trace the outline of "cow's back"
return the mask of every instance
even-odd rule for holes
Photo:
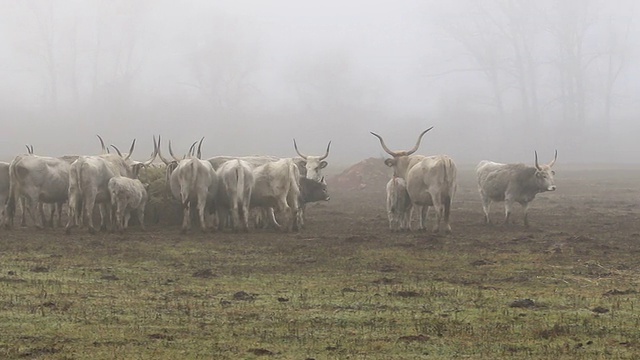
[[[433,205],[433,201],[431,197],[434,194],[440,194],[453,199],[456,190],[457,168],[451,158],[446,155],[423,156],[421,160],[411,167],[407,174],[407,191],[411,199],[415,203],[425,205]]]
[[[491,162],[487,162],[482,166],[478,165],[477,172],[479,188],[482,194],[486,197],[494,201],[504,201],[506,193],[510,189],[517,189],[517,183],[520,179],[523,173],[527,171],[530,167],[524,164],[519,163],[515,164],[504,164]]]

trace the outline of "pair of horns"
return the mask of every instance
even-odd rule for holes
[[[198,144],[196,153],[195,154],[198,159],[201,159],[202,156],[201,147],[204,137],[199,141],[194,142],[189,149],[188,155],[183,156],[183,159],[189,156],[189,157],[194,156],[194,152],[196,144]],[[175,155],[172,149],[171,141],[169,141],[168,146],[170,154],[174,161],[178,162],[182,160]],[[158,142],[158,155],[163,162],[168,165],[172,162],[162,156],[160,149],[160,139]]]
[[[405,151],[393,151],[388,148],[385,143],[382,137],[376,133],[370,132],[373,135],[379,139],[382,147],[385,152],[394,157],[411,155],[417,151],[421,142],[422,137],[429,131],[434,128],[433,126],[423,131],[419,136],[416,143],[412,149]]]
[[[537,151],[534,151],[535,157],[535,166],[538,170],[542,170],[539,164],[538,160]],[[554,159],[547,165],[550,167],[552,167],[555,163],[557,159],[557,150],[555,150],[555,152]]]
[[[297,144],[295,139],[293,139],[294,145],[295,150],[300,157],[306,160],[307,160],[308,156],[302,154],[298,149]],[[331,143],[331,141],[329,141],[325,154],[318,159],[319,161],[323,160],[328,157]]]

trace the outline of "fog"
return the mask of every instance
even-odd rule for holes
[[[558,164],[637,163],[640,146],[636,140],[640,131],[639,11],[635,1],[570,0],[337,1],[250,0],[191,1],[4,0],[0,4],[0,116],[3,132],[0,159],[8,161],[31,143],[37,155],[98,154],[97,134],[123,149],[135,139],[139,140],[134,157],[145,158],[151,151],[153,134],[172,141],[177,152],[184,153],[192,142],[204,136],[203,156],[265,154],[294,157],[293,137],[303,153],[322,154],[331,139],[330,167],[384,155],[379,143],[369,132],[381,134],[392,149],[411,149],[420,131],[435,126],[423,139],[419,154],[450,154],[458,164],[473,164],[483,159],[507,162],[532,162],[534,149],[547,162],[558,149]]]

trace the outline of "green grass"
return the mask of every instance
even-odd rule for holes
[[[603,296],[607,290],[636,288],[635,272],[614,269],[613,257],[611,263],[589,263],[570,254],[539,251],[540,241],[499,245],[504,252],[485,250],[466,252],[464,244],[452,238],[422,238],[418,235],[402,235],[402,242],[365,241],[351,242],[346,238],[306,240],[295,234],[258,233],[243,237],[232,234],[178,236],[176,228],[155,228],[148,234],[51,236],[31,230],[19,230],[3,241],[0,257],[0,353],[4,358],[108,359],[116,358],[165,359],[187,358],[252,359],[266,357],[284,359],[341,359],[486,358],[507,357],[530,358],[634,358],[640,344],[638,294]],[[517,298],[531,298],[536,302],[534,308],[513,308],[508,305]],[[611,310],[600,315],[591,311],[597,305]],[[489,265],[473,265],[477,259],[491,259]],[[244,290],[249,298],[235,299],[233,295]],[[625,253],[610,255],[625,261]],[[206,277],[194,276],[198,271]]]

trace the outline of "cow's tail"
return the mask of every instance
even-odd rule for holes
[[[189,195],[193,193],[197,188],[198,171],[198,167],[195,159],[193,159],[189,162],[189,166],[191,171],[191,177],[190,181],[187,186],[186,193],[186,197],[184,191],[183,194],[182,198],[183,204],[183,206],[186,206],[189,200]]]
[[[456,179],[456,167],[451,158],[447,157],[444,157],[441,163],[443,167],[443,171],[442,196],[442,202],[444,206],[444,216],[447,222],[448,221],[450,214],[451,205],[455,191],[456,185],[455,183]]]
[[[237,160],[236,174],[237,186],[237,196],[238,204],[240,205],[244,204],[244,199],[245,179],[244,168],[240,162],[240,160]]]
[[[300,172],[296,164],[292,161],[288,167],[289,171],[289,181],[290,185],[289,192],[287,199],[288,204],[291,209],[291,212],[293,216],[293,230],[299,230],[302,225],[302,211],[299,202],[300,191],[300,187],[299,182]]]

